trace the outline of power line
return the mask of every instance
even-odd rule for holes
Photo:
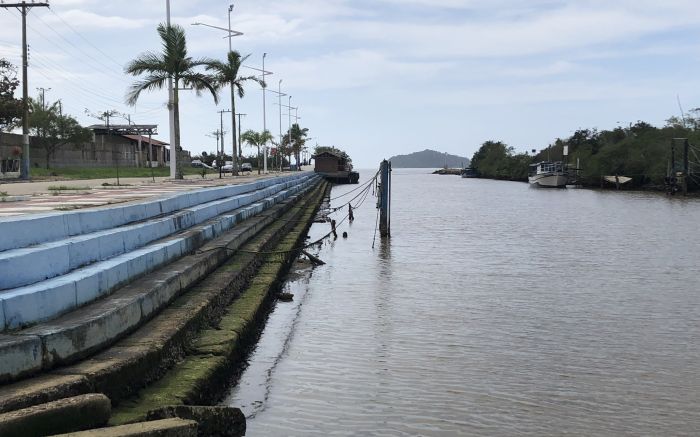
[[[29,29],[30,29],[46,42],[58,50],[68,55],[71,59],[77,57],[69,51],[63,46],[54,42],[55,38],[51,38],[49,37],[38,29],[28,24]],[[81,65],[85,65],[100,73],[109,75],[119,80],[127,83],[127,79],[123,76],[115,74],[111,68],[103,66],[103,68],[99,68],[89,62],[83,61]],[[100,61],[91,56],[89,53],[85,52],[70,41],[66,39],[63,35],[48,24],[43,21],[40,17],[36,16],[41,22],[59,37],[65,41],[71,46],[89,58],[102,65]],[[12,14],[15,15],[13,11],[8,11]]]
[[[49,6],[49,11],[53,14],[63,23],[84,41],[91,46],[100,53],[107,59],[111,61],[121,69],[124,67],[112,59],[110,55],[107,54],[98,47],[92,43],[89,39],[86,38],[61,17]]]

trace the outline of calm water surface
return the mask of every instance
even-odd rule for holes
[[[300,264],[287,287],[296,295],[293,303],[278,303],[245,373],[225,403],[242,408],[248,417],[248,435],[415,435],[438,436],[467,435],[700,435],[700,268],[698,264],[700,200],[663,197],[656,194],[569,189],[563,190],[530,189],[526,184],[430,175],[423,171],[395,169],[393,181],[392,238],[372,245],[376,218],[375,199],[370,197],[357,212],[355,223],[341,225],[350,238],[328,242],[315,252],[328,263],[313,270]],[[328,232],[329,224],[314,224],[312,238]],[[333,196],[355,189],[356,185],[334,187]],[[348,200],[346,196],[333,202],[337,206]],[[375,171],[361,171],[365,179]]]

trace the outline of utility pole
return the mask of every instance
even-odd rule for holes
[[[29,179],[30,160],[29,139],[29,107],[28,84],[28,66],[27,47],[26,18],[29,10],[33,7],[49,7],[48,2],[30,3],[23,1],[16,3],[0,3],[0,8],[6,8],[14,7],[21,13],[22,19],[22,56],[23,110],[22,143],[23,157],[20,169],[20,178],[25,180]]]
[[[295,158],[297,165],[297,171],[301,171],[300,164],[300,158],[299,153],[300,155],[300,150],[295,154]],[[301,117],[298,116],[298,106],[292,109],[296,110],[295,111],[295,117],[294,115],[295,120],[295,124],[299,127],[298,121]],[[291,109],[293,108],[290,108],[290,116],[291,114]]]
[[[227,113],[232,111],[228,109],[226,110],[221,110],[217,112],[220,114],[220,125],[221,147],[221,153],[219,159],[216,161],[219,165],[220,175],[220,179],[222,172],[222,162],[224,159],[224,141],[223,118],[223,113]],[[236,162],[235,159],[236,150],[234,148],[234,157],[232,157],[233,161],[232,160],[233,166],[232,172],[235,171]],[[235,132],[234,135],[235,137]]]
[[[42,108],[45,112],[46,108],[46,103],[45,96],[45,92],[50,90],[53,88],[49,88],[37,87],[36,89],[41,92],[41,100]]]
[[[242,159],[242,153],[241,132],[241,116],[247,116],[247,114],[243,113],[237,113],[236,115],[238,118],[237,130],[238,130],[237,134],[238,138],[239,155]]]
[[[292,96],[290,94],[288,97],[288,103],[287,107],[288,111],[288,123],[289,127],[288,132],[288,146],[291,148],[291,100]],[[291,153],[290,156],[290,163],[289,161],[290,167],[290,171],[291,169]]]

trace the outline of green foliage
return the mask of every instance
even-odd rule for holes
[[[0,131],[8,130],[15,126],[21,117],[22,109],[22,100],[14,98],[14,93],[20,82],[17,76],[17,68],[4,58],[0,58]]]
[[[665,127],[659,128],[643,121],[639,121],[625,128],[617,127],[611,130],[579,129],[566,139],[556,139],[553,144],[531,156],[524,154],[515,154],[512,148],[501,142],[489,141],[485,142],[472,158],[472,165],[480,177],[514,180],[527,180],[527,168],[530,163],[545,161],[566,161],[573,167],[578,161],[581,165],[579,182],[585,185],[598,186],[602,176],[615,175],[632,177],[631,187],[662,187],[667,174],[670,161],[671,142],[675,138],[687,138],[691,145],[700,144],[700,109],[693,109],[681,119],[676,117],[669,118]],[[682,158],[682,141],[677,143],[676,159],[678,163]],[[700,161],[691,151],[690,161],[700,165]],[[569,153],[566,159],[563,154],[564,146],[568,146]],[[695,187],[691,180],[691,188]]]
[[[285,155],[290,157],[290,163],[292,153],[295,157],[297,164],[301,163],[300,156],[301,151],[304,147],[308,133],[308,128],[302,128],[295,122],[283,137],[281,148]]]
[[[38,168],[32,168],[32,178],[52,177],[56,176],[67,179],[116,179],[117,171],[116,167],[69,167],[65,168],[46,169]],[[145,167],[121,167],[118,170],[120,178],[128,178],[132,177],[147,178],[151,178],[151,170],[154,177],[169,177],[169,167],[155,167],[152,169]],[[196,167],[184,166],[182,171],[186,175],[200,175],[201,169]],[[209,174],[218,173],[218,170],[207,169]],[[128,185],[121,182],[121,186]]]
[[[477,172],[480,177],[510,180],[527,180],[527,174],[530,158],[525,154],[515,154],[514,149],[499,141],[486,141],[481,147],[473,156],[471,161],[471,165]]]
[[[125,73],[136,76],[146,75],[142,79],[134,83],[127,92],[127,104],[135,105],[142,91],[161,89],[165,87],[169,78],[173,80],[174,139],[172,141],[176,151],[180,149],[179,88],[183,86],[194,89],[198,96],[204,91],[208,91],[212,94],[214,101],[218,102],[218,90],[215,79],[194,69],[198,67],[208,65],[214,61],[207,59],[200,59],[194,60],[188,56],[185,32],[181,26],[159,24],[157,29],[162,41],[162,53],[147,52],[140,55],[125,67]],[[178,162],[178,172],[181,176],[182,168]]]
[[[340,149],[333,146],[316,146],[314,149],[314,155],[320,154],[324,152],[330,152],[338,155],[344,158],[349,164],[352,160],[348,154],[343,150]]]
[[[231,94],[232,112],[236,115],[235,96],[237,93],[240,99],[245,96],[244,84],[249,81],[256,82],[265,88],[265,82],[252,75],[246,76],[239,75],[239,70],[243,63],[250,55],[243,56],[235,50],[228,52],[226,62],[211,60],[206,63],[206,68],[212,75],[212,79],[217,89],[227,86],[231,87]],[[234,150],[239,149],[238,156],[242,155],[241,146],[236,147],[236,135],[232,135]],[[233,120],[232,132],[236,132],[236,116]],[[237,174],[237,166],[234,165],[234,174]]]
[[[257,148],[257,164],[258,174],[260,174],[260,148],[273,139],[273,137],[269,130],[265,130],[261,132],[257,132],[253,130],[248,130],[241,135],[241,141],[245,141],[250,145]]]
[[[68,144],[79,145],[91,141],[92,137],[92,133],[89,129],[81,127],[76,119],[71,116],[62,114],[59,102],[55,102],[48,105],[30,99],[30,114],[29,119],[30,127],[30,131],[34,136],[36,141],[44,150],[46,154],[46,169],[50,168],[50,163],[51,159],[57,150]]]

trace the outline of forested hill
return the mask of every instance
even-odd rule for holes
[[[469,158],[447,154],[432,150],[426,149],[426,150],[405,155],[398,155],[390,158],[393,168],[443,168],[446,164],[448,168],[459,168],[469,166],[470,162]]]

